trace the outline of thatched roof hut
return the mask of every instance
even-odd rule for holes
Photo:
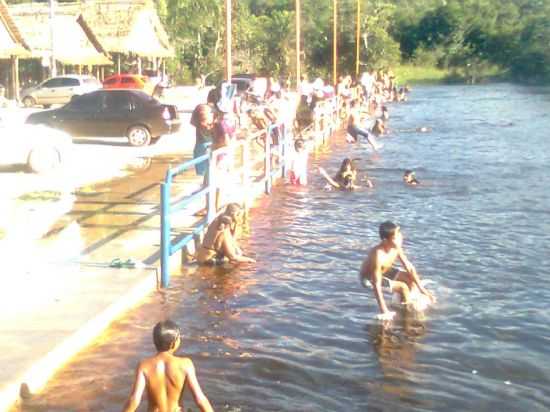
[[[91,0],[82,3],[82,13],[107,51],[112,53],[133,54],[143,57],[171,57],[175,55],[174,50],[170,43],[169,38],[159,18],[154,3],[148,0]],[[65,7],[62,3],[59,7]]]
[[[9,13],[7,5],[4,0],[0,0],[0,59],[8,59],[14,56],[20,57],[23,56],[28,56],[30,48],[26,43],[12,18]]]
[[[54,55],[56,60],[69,65],[108,65],[112,63],[106,54],[104,49],[89,27],[85,20],[76,9],[68,10],[56,8],[54,19]],[[47,4],[41,3],[24,3],[26,4],[9,5],[9,12],[20,29],[23,37],[31,48],[32,57],[45,59],[51,57],[51,38],[49,10]]]

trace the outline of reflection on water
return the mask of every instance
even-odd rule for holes
[[[189,268],[168,290],[150,297],[149,301],[112,326],[97,343],[56,376],[45,393],[26,404],[24,411],[118,411],[130,389],[133,369],[138,359],[152,353],[151,329],[158,320],[170,317],[183,326],[184,340],[181,351],[193,356],[201,384],[217,410],[262,411],[329,411],[345,409],[356,411],[512,410],[541,411],[550,409],[550,373],[547,365],[549,357],[550,316],[547,310],[550,224],[548,220],[550,197],[546,176],[550,157],[549,144],[545,132],[550,126],[548,94],[508,84],[473,87],[426,87],[416,89],[409,103],[392,107],[391,127],[408,131],[424,125],[432,128],[432,133],[396,132],[385,138],[383,151],[375,157],[362,145],[348,146],[341,139],[332,146],[330,158],[324,153],[314,156],[313,163],[334,172],[344,156],[359,158],[360,169],[367,170],[376,187],[348,193],[322,191],[324,181],[314,174],[308,188],[278,188],[273,196],[260,200],[251,214],[250,233],[243,241],[243,249],[254,253],[259,262],[233,270],[226,268]],[[433,280],[439,303],[422,318],[400,315],[394,322],[382,324],[372,319],[377,310],[373,295],[359,285],[356,272],[368,248],[376,242],[378,224],[389,218],[402,224],[407,253],[422,275]],[[415,187],[404,186],[401,180],[404,169],[414,169],[422,185]]]

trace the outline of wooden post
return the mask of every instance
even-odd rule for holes
[[[17,56],[11,56],[11,71],[12,71],[11,75],[12,91],[11,98],[15,99],[17,102],[19,99],[19,60]]]
[[[225,35],[225,79],[230,83],[232,76],[232,54],[231,56],[232,34],[232,0],[225,0],[225,10],[226,14]]]
[[[301,9],[300,0],[295,0],[295,4],[296,10],[295,9],[296,20],[296,24],[295,22],[296,28],[296,89],[298,90],[299,85],[301,80],[301,60],[300,62],[301,49],[300,45],[301,39]]]
[[[356,32],[356,71],[355,69],[356,75],[356,80],[360,79],[359,78],[360,66],[360,36],[361,6],[361,0],[357,0],[357,11]]]
[[[120,53],[117,53],[117,74],[120,74],[121,72],[121,58]]]
[[[337,86],[337,61],[338,57],[337,50],[337,14],[337,0],[333,0],[333,85]]]
[[[49,0],[49,14],[50,36],[50,45],[51,49],[50,64],[50,76],[53,77],[57,76],[57,69],[55,55],[55,17],[54,2],[53,0]]]

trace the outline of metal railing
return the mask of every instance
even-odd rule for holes
[[[165,179],[161,186],[161,287],[165,288],[169,286],[170,278],[169,261],[170,257],[185,247],[192,241],[198,243],[198,239],[220,212],[216,208],[216,192],[220,189],[218,160],[224,157],[229,157],[231,164],[230,170],[233,177],[239,179],[243,189],[246,193],[254,185],[264,185],[263,190],[267,194],[271,193],[274,180],[286,176],[289,150],[289,144],[293,141],[290,131],[285,128],[284,124],[270,125],[266,130],[254,134],[245,139],[238,140],[228,147],[221,148],[167,170]],[[204,186],[194,193],[172,200],[172,193],[174,178],[202,162],[208,162],[208,177]],[[204,201],[206,198],[206,217],[196,222],[187,235],[172,239],[172,226],[171,217],[176,213],[181,211],[195,202]],[[332,102],[327,102],[325,107],[320,111],[311,127],[316,141],[326,142],[337,126],[337,113]],[[263,140],[263,149],[256,160],[252,158],[252,146],[259,143],[261,147]],[[263,169],[262,173],[253,180],[250,172]],[[240,151],[240,166],[236,164],[236,158],[235,154]],[[244,202],[248,202],[248,196],[244,196]]]
[[[238,140],[229,147],[223,147],[184,163],[176,167],[168,169],[160,190],[161,202],[161,287],[166,288],[169,284],[170,279],[169,268],[169,260],[171,256],[185,247],[199,236],[216,217],[219,212],[216,208],[216,191],[221,190],[219,179],[219,160],[223,157],[229,157],[232,176],[239,178],[243,189],[252,185],[263,184],[265,193],[270,193],[274,179],[284,176],[285,170],[285,156],[287,141],[287,135],[283,125],[271,125],[266,130],[255,134],[246,139]],[[172,193],[174,178],[182,174],[197,165],[208,161],[208,168],[206,184],[199,191],[173,200]],[[196,222],[187,235],[172,240],[172,225],[171,218],[176,213],[181,211],[193,203],[202,202],[206,199],[206,217]],[[262,152],[255,163],[252,157],[252,145],[258,144],[262,139],[264,143]],[[263,168],[263,172],[255,182],[251,180],[250,172],[259,168]],[[272,144],[274,133],[278,133],[278,145]],[[236,155],[240,151],[240,165],[236,164]]]

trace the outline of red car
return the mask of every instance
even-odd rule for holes
[[[117,74],[106,78],[103,82],[103,89],[133,89],[142,90],[151,95],[153,91],[154,87],[149,81],[149,79],[145,76],[138,75],[134,74]]]

